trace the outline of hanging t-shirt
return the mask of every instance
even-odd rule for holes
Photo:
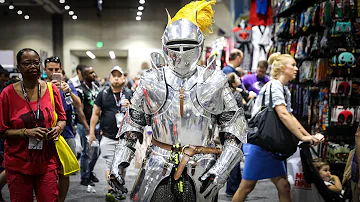
[[[268,1],[267,6],[266,13],[264,14],[258,14],[257,11],[257,5],[258,7],[257,1],[260,1],[258,0],[251,0],[250,6],[250,10],[249,23],[250,24],[254,26],[257,25],[266,25],[264,26],[272,25],[273,23],[273,14],[271,4],[271,0],[267,0]],[[262,13],[265,9],[266,8],[261,8],[260,10]],[[263,4],[259,5],[262,6],[263,6]],[[265,1],[267,1],[266,0],[262,0]]]

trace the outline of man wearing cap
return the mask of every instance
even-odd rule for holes
[[[105,176],[107,180],[114,155],[115,148],[118,142],[118,138],[116,138],[119,126],[125,114],[126,110],[130,105],[129,101],[132,96],[132,91],[125,87],[126,79],[123,71],[119,66],[115,66],[111,71],[109,77],[110,87],[105,87],[97,96],[94,105],[90,122],[90,142],[96,139],[95,132],[95,128],[100,118],[100,127],[103,132],[102,137],[100,144],[101,154],[106,162],[106,167]],[[116,197],[121,199],[122,196],[117,196],[110,186],[108,186],[108,192],[106,196],[106,201],[115,201]]]

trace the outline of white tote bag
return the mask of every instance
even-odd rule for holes
[[[291,193],[292,201],[295,202],[325,202],[319,193],[314,184],[308,184],[305,180],[300,156],[300,152],[299,147],[296,152],[290,157],[287,160],[287,168],[288,180],[290,184],[291,188]]]

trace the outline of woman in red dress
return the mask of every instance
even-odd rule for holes
[[[58,89],[53,85],[53,90],[55,105],[55,110],[58,115],[57,126],[51,127],[54,120],[54,109],[46,82],[39,80],[41,63],[39,55],[35,50],[27,48],[19,51],[17,55],[17,67],[22,76],[22,80],[7,87],[3,90],[0,96],[0,137],[5,139],[4,164],[7,182],[10,193],[10,198],[12,202],[33,202],[33,191],[35,190],[36,197],[38,202],[57,202],[58,198],[57,171],[59,164],[58,156],[56,150],[54,140],[60,134],[65,126],[66,116],[62,106],[61,98]]]

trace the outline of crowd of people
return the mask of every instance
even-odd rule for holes
[[[126,74],[120,67],[116,66],[109,72],[109,76],[106,81],[96,83],[96,75],[92,66],[78,65],[76,69],[77,75],[70,79],[66,79],[60,58],[55,56],[47,58],[44,62],[45,78],[40,79],[41,62],[39,54],[33,49],[27,48],[19,51],[17,55],[17,67],[22,79],[16,78],[9,78],[9,74],[5,69],[0,68],[1,83],[0,99],[1,113],[0,123],[2,171],[0,175],[0,189],[7,183],[10,193],[11,201],[32,201],[34,189],[37,201],[65,201],[70,183],[70,178],[58,172],[60,164],[54,143],[59,135],[63,136],[74,154],[76,155],[76,146],[75,135],[79,135],[81,140],[80,171],[82,186],[94,186],[99,180],[93,170],[101,151],[101,155],[105,160],[105,182],[108,180],[117,145],[119,141],[118,130],[131,103],[130,102],[138,82],[134,81],[129,85]],[[265,105],[270,103],[269,94],[271,90],[273,107],[284,125],[300,140],[314,145],[319,144],[322,140],[309,134],[301,125],[291,113],[291,95],[286,84],[295,78],[298,70],[295,61],[291,56],[277,53],[270,56],[268,61],[260,61],[257,70],[254,74],[243,74],[240,67],[243,55],[240,50],[236,49],[231,51],[229,63],[223,70],[228,79],[228,84],[239,108],[254,112],[259,110],[246,106],[253,101],[257,107],[265,95]],[[276,159],[268,152],[256,145],[250,144],[242,144],[242,150],[246,160],[242,171],[239,162],[231,171],[226,186],[226,195],[232,197],[233,202],[245,201],[246,197],[254,188],[258,180],[265,179],[271,179],[278,191],[279,201],[291,201],[290,186],[287,177],[284,161]],[[325,162],[314,162],[315,167],[330,190],[339,193],[343,190],[338,176],[331,175],[329,165]],[[125,198],[125,193],[115,191],[109,183],[105,201],[113,201]],[[265,74],[270,63],[271,73],[272,80]],[[51,96],[55,102],[55,107],[51,102]],[[57,115],[55,119],[54,110]],[[0,201],[4,201],[1,196]]]
[[[129,87],[125,72],[120,67],[116,66],[109,72],[109,76],[106,81],[96,83],[96,75],[92,66],[78,65],[76,69],[77,75],[70,79],[66,79],[60,58],[55,56],[47,58],[44,62],[44,70],[46,74],[46,78],[39,79],[41,62],[39,55],[35,50],[27,48],[19,51],[17,55],[17,68],[23,78],[9,78],[9,73],[1,67],[1,93],[0,100],[1,108],[0,133],[3,141],[1,146],[3,165],[0,177],[0,189],[7,183],[10,191],[11,201],[32,201],[34,189],[37,201],[65,201],[71,178],[58,173],[59,161],[54,143],[58,135],[62,135],[75,155],[76,151],[75,134],[80,136],[82,149],[80,157],[80,165],[81,185],[92,186],[99,181],[93,170],[100,153],[105,160],[105,180],[108,181],[116,146],[119,140],[117,136],[118,130],[128,108],[134,91]],[[321,140],[309,134],[291,114],[291,96],[286,84],[296,77],[297,70],[296,63],[289,55],[273,54],[270,58],[272,81],[265,73],[268,67],[268,61],[260,61],[257,71],[253,74],[243,75],[240,68],[243,55],[240,50],[235,49],[231,51],[229,63],[222,71],[227,74],[229,86],[239,108],[243,108],[248,111],[257,111],[251,108],[245,108],[251,102],[260,102],[265,95],[265,104],[270,102],[268,93],[271,87],[273,105],[281,120],[300,140],[314,144],[318,144]],[[268,152],[256,145],[244,144],[242,148],[246,161],[243,172],[239,162],[232,170],[226,186],[226,194],[233,197],[234,202],[245,201],[246,197],[254,188],[258,180],[265,179],[271,179],[278,191],[280,201],[291,201],[290,192],[290,186],[287,180],[284,162],[276,159]],[[320,175],[332,190],[339,192],[341,188],[338,177],[329,174],[329,165],[323,162],[314,164],[319,171]],[[117,192],[108,184],[108,193],[106,193],[106,201],[113,201],[126,198],[124,194]],[[57,122],[53,125],[54,119],[54,109],[57,115]],[[55,109],[51,103],[51,95],[55,101]],[[48,83],[52,86],[53,95],[49,91]],[[136,87],[134,80],[130,87]]]
[[[60,58],[55,56],[47,58],[43,61],[45,76],[40,78],[42,62],[38,53],[34,49],[26,48],[19,51],[17,55],[17,70],[21,75],[21,79],[17,77],[9,78],[9,72],[1,67],[0,103],[1,109],[0,127],[2,160],[2,171],[0,175],[0,188],[8,183],[11,201],[34,201],[33,189],[38,202],[65,201],[70,183],[70,177],[57,172],[60,164],[54,142],[58,135],[62,135],[73,153],[77,156],[75,134],[80,136],[82,149],[80,157],[81,179],[81,185],[92,186],[99,181],[93,170],[101,150],[101,155],[106,161],[105,180],[107,180],[117,140],[116,136],[121,119],[129,106],[133,91],[127,87],[126,73],[118,65],[109,72],[109,77],[102,82],[96,80],[96,75],[92,67],[80,64],[76,67],[77,75],[67,80]],[[106,201],[114,201],[123,195],[118,196],[109,185],[109,190],[106,196]],[[96,141],[100,143],[96,152],[92,147]],[[55,102],[55,110],[52,105],[51,100],[52,95]],[[48,89],[51,84],[52,90]],[[0,201],[4,201],[1,196]]]

